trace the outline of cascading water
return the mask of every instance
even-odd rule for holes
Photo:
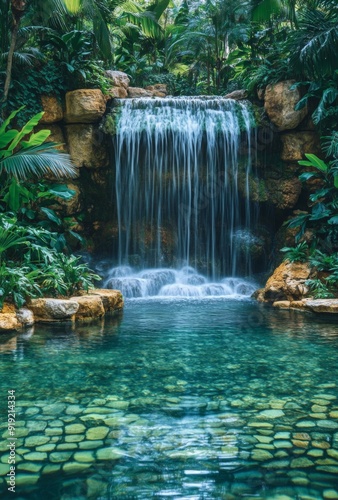
[[[115,186],[118,228],[118,268],[112,271],[107,280],[107,285],[122,288],[127,296],[138,296],[175,293],[174,284],[181,284],[180,290],[176,289],[177,295],[212,295],[206,283],[201,281],[201,275],[195,272],[195,284],[185,278],[185,272],[163,270],[161,280],[156,270],[156,283],[160,280],[162,287],[146,284],[147,277],[143,277],[122,266],[136,265],[139,269],[170,267],[189,269],[191,265],[214,280],[219,280],[221,276],[249,275],[251,270],[250,245],[243,245],[243,241],[249,241],[255,214],[249,200],[249,185],[251,138],[253,119],[249,106],[245,103],[223,98],[194,98],[181,98],[152,99],[146,98],[120,100],[114,111],[116,118],[116,128],[114,138],[114,154],[116,174]],[[228,294],[229,288],[225,289],[223,284],[215,295]]]

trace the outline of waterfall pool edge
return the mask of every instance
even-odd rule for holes
[[[260,307],[249,299],[235,300],[199,298],[192,300],[127,300],[123,317],[73,328],[37,326],[32,337],[19,336],[2,351],[0,366],[2,386],[5,390],[15,389],[17,408],[17,492],[27,500],[76,498],[133,499],[165,498],[190,499],[211,499],[251,497],[262,499],[309,497],[323,499],[328,490],[336,491],[338,482],[338,332],[336,324],[320,317],[315,323],[312,317],[292,311],[281,311]],[[0,476],[5,477],[7,436],[3,423]]]

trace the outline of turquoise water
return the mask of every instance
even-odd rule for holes
[[[0,338],[1,414],[7,405],[7,390],[15,389],[17,409],[17,481],[15,498],[22,500],[41,499],[183,499],[187,500],[228,499],[304,499],[338,498],[338,327],[333,321],[300,313],[262,308],[249,299],[178,299],[128,300],[123,316],[86,326],[37,326],[35,331],[13,337]],[[2,418],[0,481],[8,471],[6,451],[6,420]],[[3,498],[13,498],[2,482]]]

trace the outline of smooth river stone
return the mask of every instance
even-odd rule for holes
[[[42,474],[50,474],[58,472],[61,468],[61,465],[57,464],[47,464],[42,471]]]
[[[256,435],[253,436],[261,443],[266,444],[272,443],[270,442],[274,439],[272,437]]]
[[[110,448],[104,448],[100,449],[96,452],[96,456],[98,460],[117,460],[123,456],[124,456],[124,452],[117,448],[112,447]]]
[[[79,451],[74,454],[74,460],[78,462],[81,462],[90,463],[94,461],[95,461],[94,455],[93,452],[87,451]]]
[[[309,446],[309,442],[307,441],[305,441],[293,439],[292,442],[294,446],[301,448],[307,448]]]
[[[59,436],[63,434],[63,429],[59,427],[47,427],[45,431],[46,436]]]
[[[316,423],[312,421],[307,420],[303,420],[296,423],[296,427],[311,428],[316,426]]]
[[[79,443],[79,449],[88,450],[92,449],[96,449],[102,447],[104,443],[102,440],[94,440],[90,441],[83,441]]]
[[[302,457],[294,459],[291,462],[291,468],[304,468],[311,467],[314,465],[312,461],[309,459],[305,457]]]
[[[109,432],[109,428],[108,427],[100,426],[96,426],[98,427],[93,427],[87,430],[86,435],[86,439],[89,440],[100,440],[105,438]]]
[[[88,414],[95,414],[108,415],[110,411],[110,409],[105,407],[87,407],[83,412],[83,414],[87,415]]]
[[[25,454],[25,460],[36,461],[43,461],[48,458],[46,457],[48,456],[47,453],[39,452],[33,452]]]
[[[65,433],[68,434],[80,434],[85,432],[86,431],[86,427],[82,424],[71,424],[65,426]]]
[[[328,442],[324,441],[319,441],[315,440],[311,442],[311,445],[316,448],[325,449],[326,449],[330,448],[330,444]]]
[[[59,403],[54,403],[56,404],[45,405],[42,409],[43,413],[46,415],[58,415],[63,413],[67,405]]]
[[[17,474],[16,477],[16,487],[18,487],[26,485],[33,485],[37,483],[40,478],[41,477],[37,474]]]
[[[50,440],[50,438],[45,436],[30,436],[25,439],[25,446],[29,447],[30,448],[43,445],[49,442]]]
[[[82,413],[83,409],[81,406],[77,405],[69,405],[66,409],[65,413],[68,415],[77,415],[81,413]]]
[[[48,425],[50,426],[48,427],[62,427],[64,426],[64,422],[61,420],[53,420],[51,421],[50,421]]]
[[[25,416],[33,416],[39,413],[40,411],[40,409],[35,407],[30,407],[32,408],[28,408],[25,413]]]
[[[312,448],[314,449],[311,449],[306,453],[310,456],[316,458],[322,457],[324,453],[323,450],[316,448]]]
[[[59,451],[60,450],[66,451],[71,450],[77,450],[78,448],[78,444],[76,443],[62,443],[58,445],[57,445],[56,449]]]
[[[308,441],[311,439],[309,434],[307,433],[293,433],[293,438],[297,440],[301,440]]]
[[[259,416],[262,417],[270,418],[272,419],[281,417],[285,415],[284,411],[276,409],[272,409],[270,410],[265,410],[259,413]]]
[[[258,461],[262,461],[269,460],[273,458],[273,455],[268,451],[263,450],[259,449],[254,449],[252,452],[251,457],[253,460]]]
[[[338,498],[338,490],[332,489],[325,489],[323,493],[323,498],[326,500],[337,500]]]
[[[336,411],[331,411],[329,414],[330,417],[336,419],[338,419],[338,411],[334,410]]]
[[[77,443],[85,439],[83,434],[70,434],[65,436],[65,442],[70,443]]]
[[[274,439],[273,444],[275,447],[276,448],[292,448],[293,446],[291,442],[286,440],[275,440]]]
[[[252,427],[260,429],[260,428],[264,429],[269,429],[273,428],[273,425],[271,423],[263,422],[249,422],[248,425],[250,427]]]
[[[314,413],[325,413],[327,411],[327,407],[325,406],[323,406],[315,404],[313,406],[312,404],[311,411]]]
[[[290,439],[290,432],[278,432],[274,435],[274,439],[284,439],[282,440],[286,439],[286,440]]]
[[[318,420],[317,425],[320,427],[328,429],[337,429],[338,427],[338,422],[336,422],[329,420]]]
[[[92,465],[87,463],[72,462],[68,462],[63,465],[62,470],[66,473],[76,473],[84,470],[89,468]]]
[[[328,455],[333,458],[337,460],[338,460],[338,450],[334,449],[328,449],[327,452]]]
[[[124,410],[128,409],[130,403],[127,401],[112,401],[108,403],[107,403],[106,407],[114,409]]]
[[[42,469],[43,465],[42,463],[23,462],[18,464],[17,469],[21,471],[30,472],[35,473],[33,472],[38,472]]]
[[[51,443],[50,443],[36,447],[36,451],[47,452],[53,451],[55,449],[56,445],[57,444]]]
[[[331,401],[336,399],[338,398],[334,395],[328,394],[316,394],[318,395],[314,395],[314,399],[322,399]]]
[[[313,399],[310,401],[314,404],[324,406],[330,405],[330,401],[322,399]]]
[[[47,422],[40,420],[29,420],[27,423],[27,427],[31,432],[40,431],[44,431],[47,426]]]
[[[58,451],[51,453],[49,456],[50,461],[53,463],[59,463],[68,461],[72,455],[73,452],[69,452],[65,451],[57,452]]]

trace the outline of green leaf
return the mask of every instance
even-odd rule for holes
[[[338,190],[338,175],[335,175],[334,178],[334,184],[335,188],[337,188]]]
[[[334,225],[338,224],[338,215],[332,217],[328,220],[328,224],[333,225]]]
[[[61,220],[57,215],[54,210],[44,207],[42,207],[41,210],[46,215],[48,219],[60,226],[62,225],[62,221]]]
[[[327,173],[328,169],[328,167],[324,161],[323,161],[315,155],[313,154],[305,154],[306,158],[311,162],[311,166],[312,166],[323,172]]]
[[[20,145],[24,148],[26,148],[34,146],[38,146],[44,143],[49,136],[50,136],[51,132],[50,130],[40,130],[39,132],[35,133],[30,136],[29,141],[22,141]]]
[[[71,199],[75,196],[76,192],[76,191],[71,189],[66,185],[57,185],[55,184],[49,187],[49,193],[53,194],[59,198],[66,200],[70,200]]]
[[[13,177],[9,188],[8,204],[9,208],[15,212],[19,211],[20,205],[20,187],[15,177]]]
[[[21,106],[18,110],[13,111],[9,116],[3,123],[0,128],[0,136],[4,133],[6,129],[13,119],[21,110],[25,108],[25,106]]]
[[[44,114],[44,112],[40,112],[32,117],[24,126],[21,130],[17,135],[17,136],[12,142],[9,147],[10,150],[13,151],[24,137],[32,132],[32,131],[38,124]]]
[[[299,179],[303,182],[304,182],[312,178],[317,177],[318,177],[318,174],[311,172],[303,172],[299,177]]]
[[[3,134],[0,135],[0,149],[4,149],[7,145],[8,146],[11,141],[15,138],[18,133],[18,131],[14,129],[10,129],[12,130],[9,130]]]

